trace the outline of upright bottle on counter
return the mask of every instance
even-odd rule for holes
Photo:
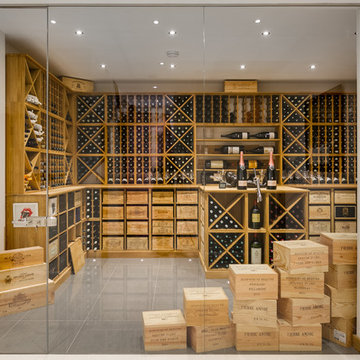
[[[254,234],[254,239],[251,244],[251,248],[250,257],[251,264],[261,264],[262,262],[262,245],[260,241],[258,240],[257,235],[258,234]]]
[[[250,228],[255,229],[260,229],[261,227],[261,215],[259,207],[258,209],[256,198],[254,201],[254,205],[251,211],[250,218]]]
[[[237,189],[240,190],[246,190],[247,188],[247,174],[245,164],[243,157],[243,151],[241,151],[240,154],[240,160],[238,164],[237,171]]]
[[[274,190],[276,190],[277,186],[276,173],[276,171],[273,159],[273,152],[270,152],[269,164],[267,170],[266,178],[267,182],[266,185],[267,189]]]

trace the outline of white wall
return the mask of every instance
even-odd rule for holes
[[[0,251],[5,249],[5,245],[5,144],[5,80],[5,34],[0,31]]]

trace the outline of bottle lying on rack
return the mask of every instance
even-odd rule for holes
[[[275,132],[261,132],[256,134],[250,135],[250,138],[265,139],[276,139],[277,135]]]
[[[214,149],[218,151],[219,151],[224,154],[240,154],[241,151],[244,151],[244,146],[234,146],[230,145],[232,146],[223,146],[220,148]]]
[[[205,168],[208,169],[226,169],[228,166],[227,162],[223,160],[206,160],[205,163]]]
[[[249,132],[235,132],[225,135],[221,135],[221,137],[223,137],[231,139],[249,139]]]
[[[267,189],[274,190],[276,190],[277,185],[276,172],[276,171],[273,159],[273,152],[270,152],[269,163],[267,170],[266,177],[266,185]]]
[[[237,171],[237,189],[240,190],[246,190],[247,188],[247,173],[244,160],[243,157],[243,151],[241,151],[240,156],[240,160],[238,164]]]
[[[252,154],[269,154],[270,152],[274,152],[274,148],[273,147],[259,146],[255,148],[247,151],[247,153]]]

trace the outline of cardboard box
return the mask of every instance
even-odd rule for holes
[[[266,328],[268,327],[245,326],[236,324],[235,342],[235,346],[237,351],[253,351],[257,352],[264,351],[278,351],[279,347],[279,331],[278,327],[274,327]]]
[[[163,351],[179,349],[186,349],[187,345],[186,340],[186,323],[181,310],[170,310],[168,311],[146,311],[142,313],[143,317],[143,338],[145,351]]]
[[[325,246],[309,240],[296,240],[292,241],[278,241],[273,243],[274,257],[274,265],[279,268],[286,271],[291,274],[312,273],[324,272],[328,271],[328,248]]]
[[[324,274],[323,272],[307,274],[290,274],[280,268],[276,268],[276,270],[279,274],[279,296],[282,298],[323,298],[324,294]]]
[[[322,351],[322,328],[320,324],[294,326],[282,319],[278,319],[279,327],[279,351],[294,351],[298,352],[305,351]]]
[[[346,264],[351,265],[356,265],[357,257],[357,233],[320,233],[320,242],[325,245],[329,248],[329,264],[344,265]]]
[[[272,299],[278,299],[278,274],[267,265],[263,264],[257,265],[229,265],[229,273],[230,287],[236,300]]]
[[[37,246],[33,247],[24,248],[9,250],[0,252],[0,270],[10,269],[25,266],[36,265],[44,263],[44,248]]]
[[[342,289],[338,289],[334,288],[329,285],[325,285],[325,292],[331,299],[331,317],[341,317],[347,319],[351,319],[356,317],[356,301],[357,293],[356,288]]]
[[[234,300],[233,309],[233,322],[240,325],[250,326],[277,327],[277,300]]]
[[[356,320],[354,319],[334,318],[334,316],[329,324],[323,324],[323,338],[324,338],[337,344],[344,347],[352,347],[352,340],[353,336],[352,336],[355,331],[356,324]]]
[[[325,283],[333,287],[338,289],[355,288],[357,285],[357,265],[329,265],[329,271],[325,275]]]
[[[208,326],[194,326],[188,327],[188,343],[191,347],[196,353],[205,352],[224,349],[229,348],[234,346],[235,342],[235,324],[228,324],[230,325]]]
[[[184,308],[184,315],[186,320],[187,326],[194,326],[227,325],[229,324],[228,299],[224,291],[221,287],[206,287],[202,288],[183,288],[184,302],[183,300]]]
[[[286,298],[282,298],[278,300],[278,316],[288,322],[292,325],[304,325],[324,323],[328,323],[330,320],[330,298],[327,296],[325,296],[321,299],[304,299]]]

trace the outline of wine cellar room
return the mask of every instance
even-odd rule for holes
[[[167,6],[96,6],[2,7],[0,2],[0,60],[5,76],[0,94],[5,127],[5,228],[0,264],[0,353],[105,354],[248,354],[357,354],[360,348],[357,326],[357,32],[357,8],[341,6]]]

